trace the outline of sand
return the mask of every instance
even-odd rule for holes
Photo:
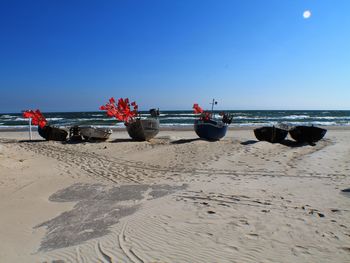
[[[272,144],[265,142],[257,142],[251,128],[231,130],[223,140],[216,142],[209,142],[198,139],[193,131],[179,130],[161,131],[157,137],[149,142],[135,142],[130,140],[125,131],[114,132],[108,142],[75,144],[42,141],[35,132],[33,141],[29,142],[27,132],[0,132],[0,262],[237,262],[350,262],[350,195],[340,190],[350,188],[350,129],[330,128],[325,138],[314,146],[306,145],[296,145],[289,140],[284,144]]]

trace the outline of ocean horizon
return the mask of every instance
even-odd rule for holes
[[[233,121],[231,127],[275,125],[281,123],[288,125],[306,125],[329,126],[350,126],[350,110],[221,110],[233,114]],[[124,123],[112,118],[107,117],[105,113],[100,111],[92,111],[90,112],[43,112],[50,125],[62,127],[69,127],[75,125],[95,125],[101,127],[109,127],[113,128],[124,127]],[[161,127],[184,127],[193,125],[194,120],[197,118],[197,114],[194,114],[192,110],[169,110],[167,111],[161,111],[159,117]],[[22,129],[28,127],[28,120],[23,118],[22,113],[0,113],[0,129]],[[150,114],[145,111],[140,111],[141,118],[147,118]],[[214,111],[217,117],[220,111]]]

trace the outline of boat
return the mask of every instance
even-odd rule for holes
[[[108,139],[112,133],[112,130],[108,128],[102,128],[94,126],[79,126],[81,136],[86,140],[96,140],[103,141]]]
[[[126,128],[128,133],[131,138],[137,141],[148,141],[153,138],[158,134],[159,130],[159,119],[155,118],[148,118],[146,119],[135,119],[126,124]]]
[[[228,125],[223,122],[219,120],[210,119],[208,120],[204,120],[198,119],[200,120],[195,120],[194,125],[194,129],[196,133],[199,137],[210,141],[214,141],[219,140],[225,136],[227,131]]]
[[[286,137],[288,133],[288,130],[275,127],[275,126],[269,127],[271,126],[265,126],[263,127],[262,127],[254,129],[254,133],[256,138],[260,141],[266,141],[272,143],[279,143],[283,141]]]
[[[321,128],[313,126],[296,126],[289,130],[289,132],[290,136],[296,141],[299,143],[309,143],[311,144],[316,142],[322,139],[325,135],[327,131],[326,129]]]
[[[66,141],[67,135],[68,137],[68,133],[66,130],[56,127],[47,125],[42,128],[39,125],[38,128],[38,132],[40,136],[47,140],[60,141]]]
[[[223,119],[215,119],[213,111],[214,105],[218,105],[214,98],[210,104],[212,105],[211,111],[204,111],[196,102],[193,106],[194,112],[196,114],[200,114],[199,119],[194,121],[194,129],[196,133],[200,138],[205,139],[211,141],[215,141],[219,140],[225,136],[229,125],[232,121],[233,115],[222,112],[219,114]]]
[[[76,125],[77,126],[72,126],[69,130],[69,140],[75,142],[77,142],[82,141],[82,137],[80,129],[80,127]]]

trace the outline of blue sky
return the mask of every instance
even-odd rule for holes
[[[57,0],[30,1],[0,0],[0,112],[15,112],[30,108],[38,108],[44,111],[95,111],[111,97],[127,97],[138,102],[142,110],[157,106],[163,109],[190,109],[195,101],[206,107],[213,97],[219,101],[218,109],[350,109],[350,0],[211,0],[149,0],[137,1],[127,0],[79,1]],[[303,13],[306,9],[312,12],[310,19],[303,19]]]

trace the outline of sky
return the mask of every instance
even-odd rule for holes
[[[143,0],[73,0],[36,0],[30,1],[0,0],[0,112],[19,112],[26,109],[40,109],[44,111],[95,111],[111,97],[127,97],[139,104],[140,109],[158,107],[162,110],[191,109],[194,102],[205,108],[209,108],[212,97],[218,101],[218,109],[256,110],[331,109],[350,110],[350,0]],[[307,10],[312,14],[305,19],[303,14]]]

